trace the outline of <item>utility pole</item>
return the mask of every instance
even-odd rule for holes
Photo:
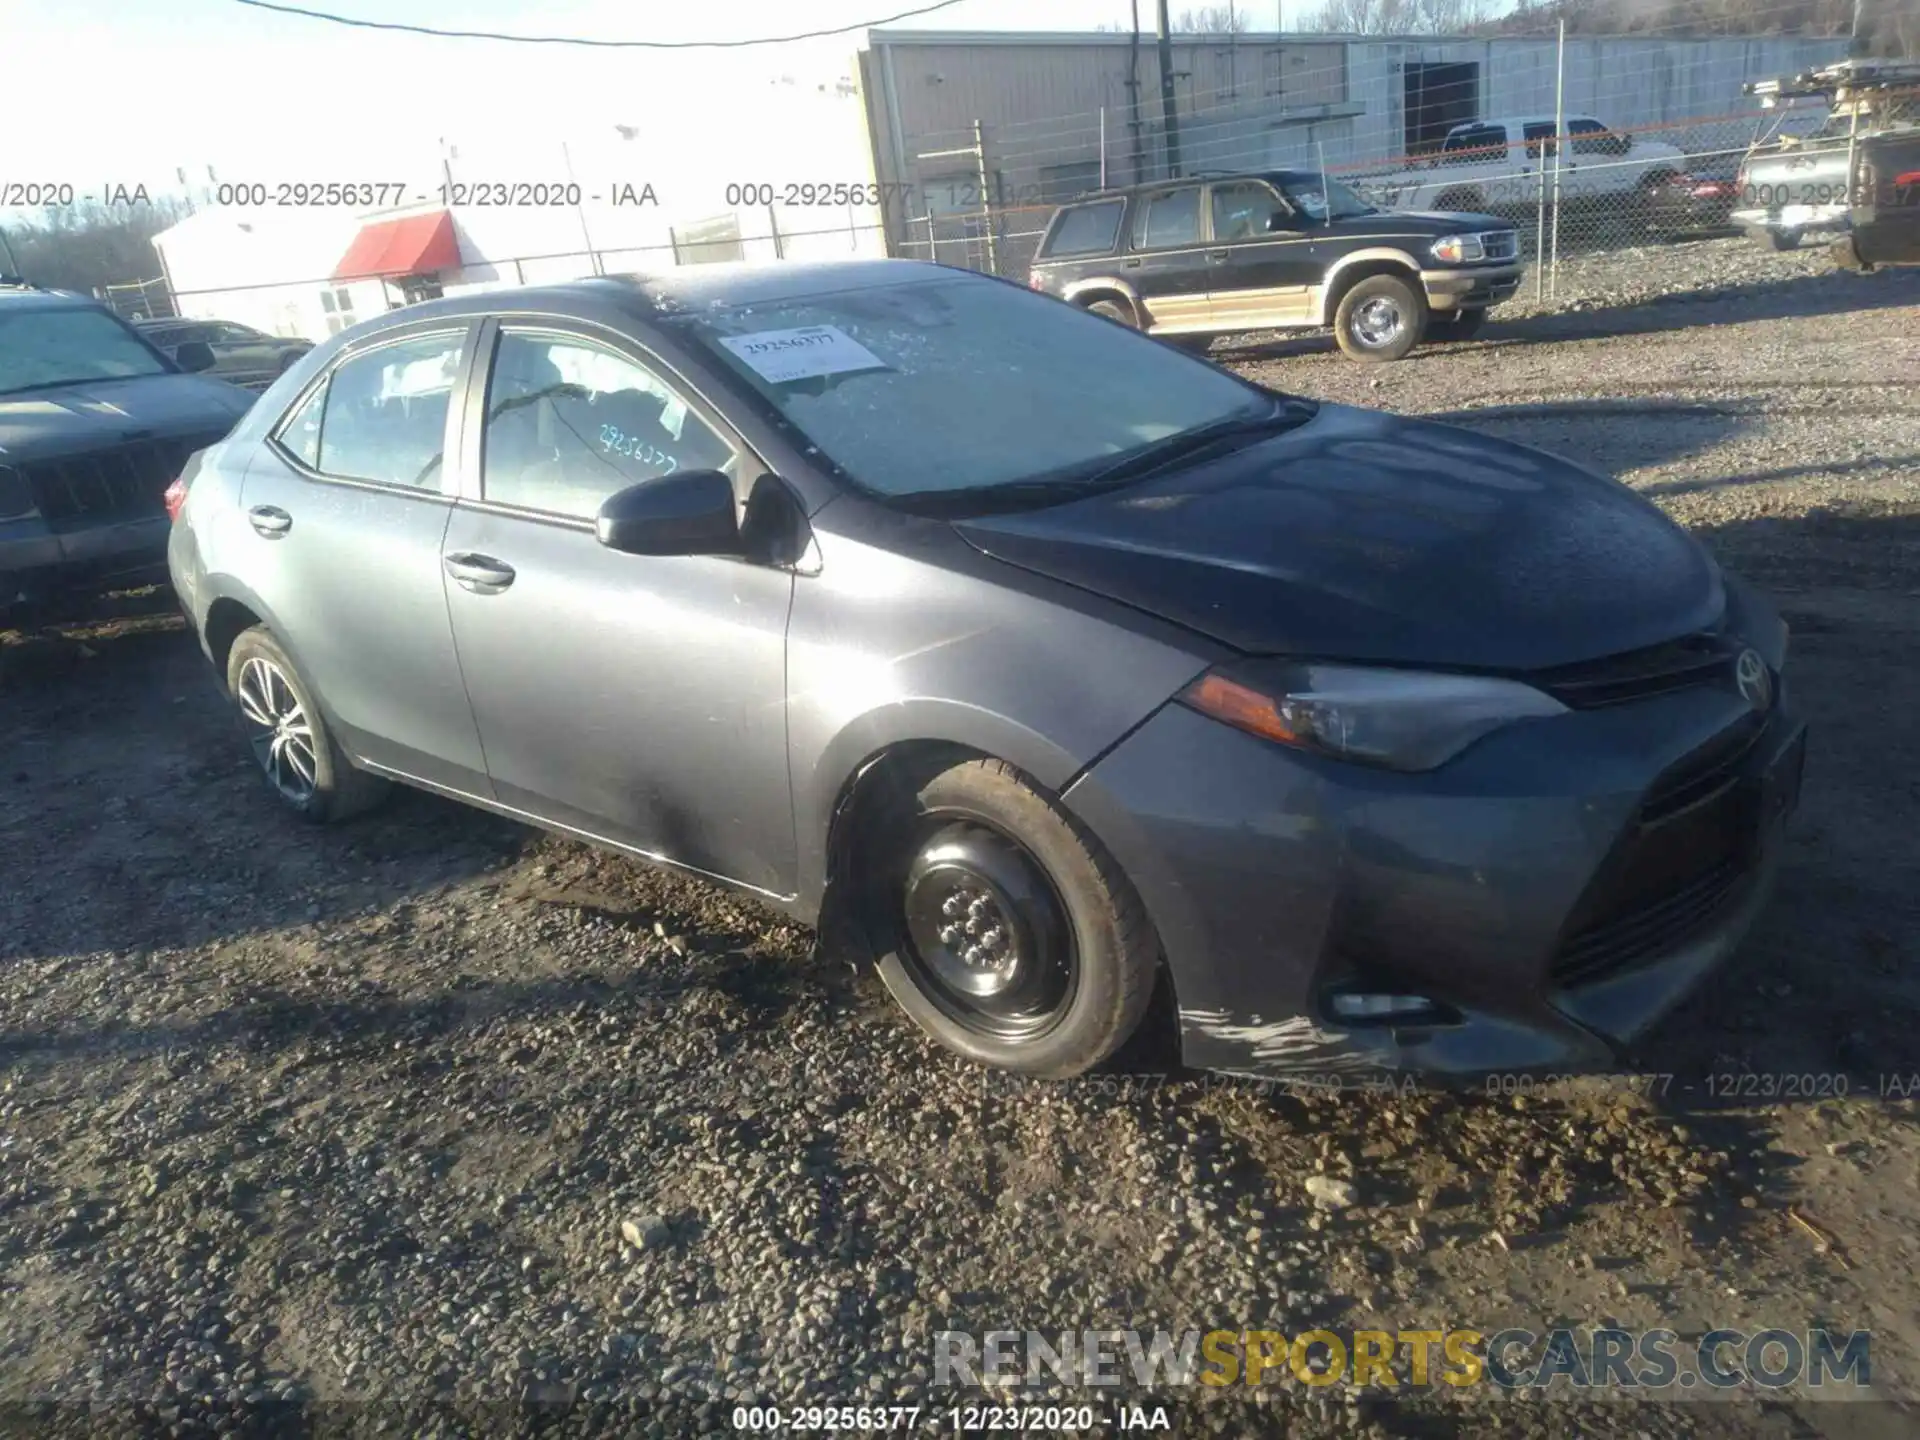
[[[1181,166],[1172,57],[1168,0],[1157,0],[1158,53],[1165,140],[1166,163],[1169,177],[1177,177],[1181,172]]]
[[[1129,67],[1126,85],[1128,95],[1132,180],[1137,184],[1146,181],[1142,136],[1141,103],[1139,72],[1141,33],[1139,18],[1139,0],[1131,0],[1131,30],[1128,61]]]

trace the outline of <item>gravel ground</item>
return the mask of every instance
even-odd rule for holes
[[[949,1329],[1597,1326],[1872,1328],[1875,1405],[1550,1403],[1434,1395],[1359,1403],[1294,1386],[1160,1396],[1183,1433],[1373,1435],[1905,1435],[1920,1382],[1920,1126],[1902,1083],[1920,1084],[1920,809],[1920,676],[1920,273],[1830,276],[1789,254],[1719,298],[1516,317],[1392,368],[1352,365],[1318,338],[1221,348],[1216,358],[1280,388],[1457,420],[1623,473],[1779,598],[1795,626],[1794,684],[1818,742],[1777,902],[1733,971],[1645,1047],[1641,1075],[1511,1096],[1281,1093],[1179,1072],[1155,1035],[1110,1074],[1066,1085],[1025,1084],[949,1061],[898,1019],[874,980],[815,952],[811,934],[734,897],[416,794],[351,827],[315,832],[283,818],[261,792],[188,635],[156,604],[74,630],[81,645],[0,644],[0,1412],[10,1424],[83,1433],[573,1430],[662,1435],[728,1430],[736,1401],[948,1405],[960,1396],[930,1387],[930,1332]],[[1323,1210],[1305,1189],[1313,1175],[1350,1180],[1354,1204]]]

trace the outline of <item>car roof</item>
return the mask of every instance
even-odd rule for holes
[[[1225,183],[1247,180],[1263,180],[1272,183],[1311,182],[1320,178],[1317,171],[1294,169],[1203,172],[1190,175],[1172,177],[1120,187],[1112,187],[1079,195],[1060,203],[1061,210],[1163,190],[1186,184]]]
[[[1449,135],[1472,129],[1506,127],[1557,123],[1554,115],[1524,115],[1499,117],[1461,123],[1449,128]],[[1592,120],[1596,123],[1602,123],[1587,115],[1571,113],[1565,116],[1567,122]]]
[[[584,317],[608,313],[657,320],[702,307],[775,302],[850,290],[882,288],[930,278],[963,278],[988,283],[991,279],[971,270],[906,259],[850,259],[829,261],[760,261],[692,265],[658,272],[605,275],[570,282],[485,290],[415,303],[387,313],[355,331],[364,334],[414,320],[508,313],[556,313]]]

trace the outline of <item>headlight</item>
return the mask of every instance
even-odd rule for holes
[[[1444,764],[1486,734],[1519,720],[1565,714],[1567,708],[1549,695],[1520,682],[1498,678],[1331,665],[1304,665],[1277,674],[1278,684],[1252,683],[1213,671],[1192,684],[1178,697],[1183,703],[1218,720],[1274,742],[1339,758],[1405,771],[1427,771]]]
[[[1479,234],[1462,234],[1443,237],[1432,244],[1430,251],[1435,258],[1447,263],[1475,263],[1487,258],[1485,237]]]

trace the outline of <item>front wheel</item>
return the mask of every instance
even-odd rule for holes
[[[1407,355],[1421,341],[1429,319],[1425,298],[1412,283],[1398,276],[1382,274],[1361,279],[1343,297],[1336,310],[1333,329],[1339,348],[1352,359],[1376,362],[1396,361]]]
[[[227,683],[251,749],[272,792],[284,806],[316,824],[342,820],[373,807],[388,793],[388,782],[353,768],[331,733],[311,691],[279,643],[264,626],[254,626],[239,635],[228,656]]]
[[[1158,944],[1137,894],[1102,846],[1009,764],[972,759],[934,774],[868,843],[866,916],[884,983],[907,1015],[941,1045],[977,1063],[1058,1079],[1080,1074],[1110,1057],[1137,1028],[1150,1002],[1158,963]]]

